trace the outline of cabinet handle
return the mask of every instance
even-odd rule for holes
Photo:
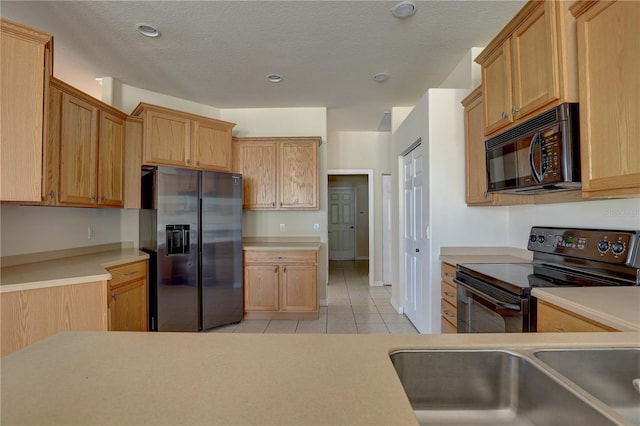
[[[287,267],[285,266],[283,270],[284,273],[288,272],[287,271]]]
[[[512,116],[516,117],[515,116],[519,113],[519,110],[514,106],[516,105],[512,106]]]
[[[507,113],[503,111],[501,116],[502,120],[507,120],[508,117]]]
[[[275,207],[275,202],[272,202],[272,207]]]
[[[107,201],[107,197],[103,195],[102,199],[102,203],[105,203]]]
[[[48,195],[49,195],[49,196],[52,200],[55,199],[55,193],[52,189]]]
[[[138,273],[138,271],[131,271],[124,274],[126,276],[130,276],[134,275]]]
[[[274,273],[277,273],[278,271],[278,266],[276,266],[274,270]]]
[[[116,293],[115,292],[112,296],[112,298],[114,301],[117,300],[118,294]]]
[[[447,297],[452,297],[453,295],[446,291],[445,290],[444,295]]]
[[[97,202],[98,198],[96,195],[94,195],[90,198],[95,202]]]
[[[187,166],[188,165],[192,164],[191,163],[191,162],[188,158],[186,161]]]
[[[566,331],[562,328],[558,327],[557,329],[556,327],[556,332],[564,332]]]
[[[196,165],[199,166],[200,164],[200,162],[198,161],[196,161]]]

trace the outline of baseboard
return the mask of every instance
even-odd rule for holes
[[[384,285],[383,281],[374,281],[373,286],[380,286],[380,287],[384,286]]]
[[[322,307],[327,307],[328,305],[328,299],[320,299],[319,302],[319,306]]]

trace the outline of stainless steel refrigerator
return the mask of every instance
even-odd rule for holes
[[[140,248],[150,255],[149,310],[149,326],[152,331],[198,331],[240,321],[243,313],[242,262],[242,176],[235,174],[193,170],[165,167],[155,167],[142,170],[142,208],[140,212]]]

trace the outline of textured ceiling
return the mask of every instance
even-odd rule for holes
[[[0,6],[1,15],[54,34],[56,50],[72,52],[78,66],[96,77],[111,76],[127,84],[221,108],[296,107],[327,107],[330,131],[376,131],[384,115],[393,106],[413,106],[428,88],[438,86],[472,46],[485,46],[523,5],[525,1],[417,1],[418,12],[408,19],[398,20],[389,13],[395,1],[93,1],[3,2]],[[157,26],[162,35],[154,40],[137,33],[134,25],[141,22]],[[392,77],[384,83],[373,82],[372,74],[385,71]],[[284,81],[276,85],[266,81],[268,73],[280,73]]]

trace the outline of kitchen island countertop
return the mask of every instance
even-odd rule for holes
[[[398,349],[540,348],[547,347],[640,347],[640,333],[573,333],[441,335],[318,335],[191,333],[64,332],[2,358],[2,424],[185,425],[416,425],[417,420],[389,358],[389,353]]]

